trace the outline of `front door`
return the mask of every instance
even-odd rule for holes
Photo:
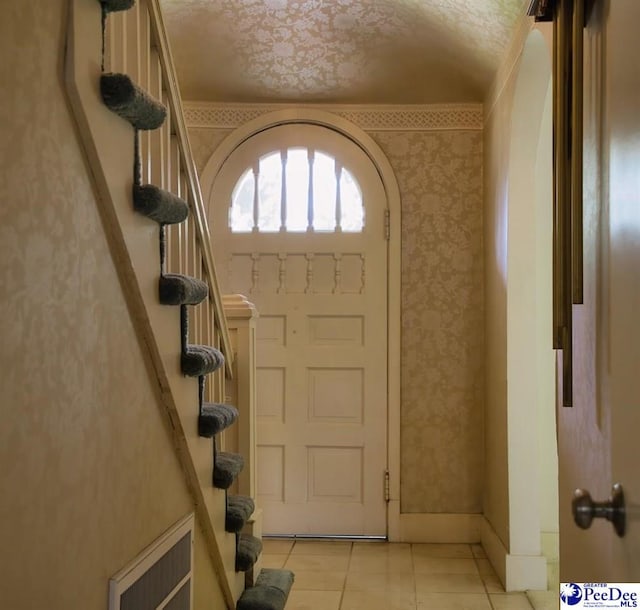
[[[257,326],[257,464],[258,502],[264,512],[265,534],[358,535],[386,535],[385,475],[387,460],[387,242],[384,235],[386,202],[383,185],[373,163],[356,144],[329,128],[291,123],[263,131],[241,144],[225,163],[215,181],[212,196],[217,203],[213,242],[224,291],[244,294],[256,305],[260,315]]]
[[[640,174],[640,46],[636,25],[640,19],[640,4],[635,0],[597,1],[586,32],[585,45],[585,205],[584,228],[585,256],[585,304],[575,306],[574,353],[574,408],[559,408],[560,524],[560,574],[562,582],[640,582],[640,444],[638,440],[640,421]],[[589,530],[578,529],[571,516],[571,499],[576,488],[586,489],[596,501],[607,500],[614,482],[622,484],[627,502],[627,530],[623,539],[617,536],[611,524],[604,519],[595,519]]]

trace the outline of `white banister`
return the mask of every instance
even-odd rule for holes
[[[142,178],[185,199],[189,205],[191,214],[188,225],[170,229],[167,241],[168,246],[167,271],[198,276],[200,264],[205,271],[203,278],[210,287],[209,305],[213,310],[213,333],[214,343],[219,339],[219,347],[225,356],[228,376],[232,374],[233,360],[210,243],[210,238],[200,186],[187,134],[172,57],[162,16],[159,0],[137,0],[134,10],[111,14],[107,22],[105,41],[107,62],[105,68],[112,72],[124,72],[167,106],[167,117],[160,129],[149,133],[141,133],[141,152]],[[198,327],[202,324],[202,316],[198,315],[194,321]],[[195,337],[202,338],[202,331],[195,328]]]
[[[187,202],[190,212],[188,222],[164,228],[166,241],[165,271],[192,276],[207,282],[210,296],[190,311],[190,342],[217,347],[225,356],[225,365],[207,377],[205,401],[223,402],[226,394],[225,385],[233,378],[234,356],[218,284],[203,200],[185,125],[176,79],[159,0],[138,0],[133,11],[113,12],[108,15],[104,39],[105,55],[101,54],[101,6],[98,0],[70,0],[66,63],[66,82],[70,101],[94,179],[103,222],[140,344],[153,372],[159,405],[168,422],[174,445],[194,501],[195,510],[227,607],[232,609],[244,586],[244,576],[235,572],[235,536],[224,531],[223,492],[211,487],[211,450],[208,442],[198,436],[197,415],[198,397],[196,381],[184,377],[180,368],[179,310],[161,305],[158,298],[159,259],[158,230],[134,211],[131,198],[134,164],[134,139],[131,127],[107,109],[100,96],[100,77],[103,71],[125,73],[167,108],[166,122],[159,129],[139,133],[139,150],[142,181],[168,190]]]
[[[154,42],[159,54],[165,88],[171,108],[172,128],[180,144],[180,162],[187,181],[187,192],[183,196],[189,202],[195,223],[196,236],[211,292],[210,297],[215,316],[216,333],[220,340],[220,347],[227,360],[227,374],[232,375],[233,356],[230,347],[228,331],[224,318],[224,312],[212,252],[210,245],[211,241],[202,195],[193,156],[188,138],[175,70],[160,6],[160,0],[146,0],[149,10]]]

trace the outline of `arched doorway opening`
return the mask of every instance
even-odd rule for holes
[[[546,40],[540,31],[533,30],[526,41],[519,69],[513,103],[510,141],[507,240],[507,380],[509,495],[509,560],[520,557],[540,557],[544,545],[557,550],[558,520],[557,475],[558,471],[555,426],[555,356],[551,342],[552,236],[552,100],[550,55]],[[530,577],[540,583],[533,583],[527,588],[546,588],[546,572],[543,563],[538,562]],[[519,587],[516,560],[507,569],[507,590]]]

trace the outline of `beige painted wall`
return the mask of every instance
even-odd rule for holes
[[[402,307],[401,512],[406,513],[478,513],[482,511],[483,459],[483,321],[482,232],[482,133],[478,131],[383,131],[369,133],[387,156],[398,180],[402,201]],[[203,169],[211,154],[230,132],[222,129],[191,128],[190,137],[199,170]]]
[[[510,109],[515,79],[509,79],[485,123],[484,138],[484,218],[485,328],[485,358],[486,376],[485,399],[485,462],[484,513],[505,546],[508,546],[509,519],[508,482],[507,411],[507,370],[506,303],[507,234],[508,153]]]
[[[0,55],[6,59],[0,67],[3,94],[0,98],[0,298],[0,410],[2,421],[0,428],[0,575],[0,607],[13,610],[106,609],[108,579],[193,507],[142,357],[104,234],[95,198],[64,95],[62,68],[66,1],[28,2],[6,5],[0,25]],[[196,607],[222,607],[199,530],[196,534]]]

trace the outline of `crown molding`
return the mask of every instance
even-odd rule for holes
[[[423,131],[468,130],[478,131],[483,129],[483,104],[410,105],[358,105],[304,104],[303,108],[318,109],[335,114],[353,123],[365,131]],[[222,129],[234,129],[266,113],[285,109],[298,108],[302,105],[286,104],[240,104],[197,102],[183,102],[186,123],[189,128]]]

